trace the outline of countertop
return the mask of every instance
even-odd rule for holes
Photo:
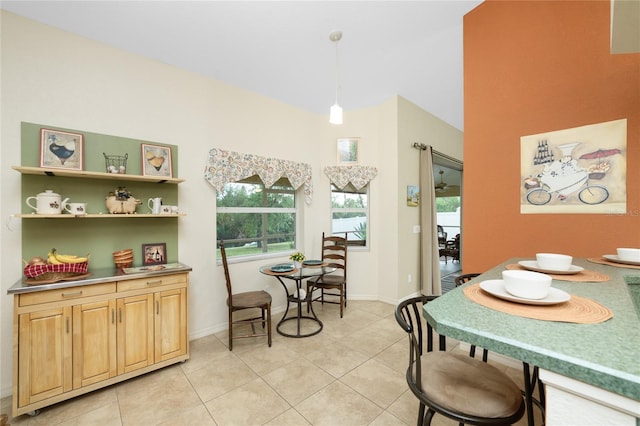
[[[570,293],[595,300],[613,311],[613,318],[598,324],[579,324],[536,320],[507,314],[484,307],[466,298],[460,286],[424,306],[424,316],[438,333],[488,349],[548,370],[608,390],[640,402],[640,306],[636,306],[639,302],[640,270],[629,269],[597,264],[584,259],[574,259],[573,263],[586,269],[603,273],[611,277],[610,281],[599,283],[552,280],[552,286]],[[516,263],[520,260],[532,260],[513,258],[495,267],[466,284],[470,285],[490,279],[501,279],[501,273],[506,265]]]
[[[165,269],[153,270],[151,266],[148,270],[132,273],[126,273],[121,270],[115,268],[89,269],[91,276],[84,279],[73,281],[64,281],[48,284],[25,284],[22,279],[18,281],[11,287],[7,291],[8,294],[17,294],[35,292],[72,287],[91,285],[108,282],[129,280],[168,274],[174,273],[189,272],[193,268],[181,263],[161,265]]]

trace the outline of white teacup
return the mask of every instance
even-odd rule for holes
[[[169,205],[162,205],[160,209],[160,214],[174,214],[178,213],[178,208],[177,206]]]
[[[66,203],[64,206],[64,210],[69,213],[73,215],[86,215],[87,213],[87,203]]]
[[[572,256],[560,254],[548,253],[537,253],[536,258],[537,264],[539,268],[551,271],[568,271],[571,267],[573,258]]]
[[[503,281],[506,291],[514,296],[527,299],[543,299],[548,295],[552,280],[550,276],[537,272],[517,270],[506,270],[502,272]]]
[[[640,249],[636,248],[617,248],[617,252],[619,259],[626,261],[640,262]]]

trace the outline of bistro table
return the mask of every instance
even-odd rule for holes
[[[302,281],[311,277],[319,276],[336,271],[337,268],[329,266],[325,263],[321,263],[312,265],[306,265],[303,263],[301,267],[294,267],[291,271],[281,272],[277,272],[277,268],[290,263],[279,263],[260,267],[260,272],[266,275],[274,276],[281,284],[284,289],[287,299],[287,306],[284,315],[277,325],[276,329],[278,333],[284,336],[297,338],[308,337],[318,334],[323,329],[323,324],[314,312],[311,300],[311,294],[307,294],[302,287]],[[281,330],[283,324],[292,320],[297,320],[296,334],[292,334]],[[302,320],[307,320],[318,325],[311,332],[303,332],[301,329]],[[295,281],[295,287],[291,293],[282,278]],[[295,316],[287,317],[290,307],[292,303],[296,305],[297,309]],[[311,315],[303,315],[302,305],[305,301],[308,304]]]
[[[605,275],[610,279],[599,282],[578,282],[554,278],[551,286],[573,295],[594,301],[611,311],[614,317],[598,323],[584,324],[533,319],[494,310],[473,301],[465,294],[465,289],[487,280],[500,279],[502,271],[524,259],[511,259],[425,305],[423,309],[426,320],[440,334],[469,343],[538,367],[546,389],[546,426],[573,424],[590,425],[615,424],[640,425],[640,305],[637,294],[640,283],[640,270],[610,266],[574,258],[573,264],[595,273]]]

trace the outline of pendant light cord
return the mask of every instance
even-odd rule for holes
[[[335,62],[335,103],[337,106],[338,102],[339,82],[339,62],[338,49],[338,45],[339,39],[334,41],[335,43],[335,57],[336,55]]]

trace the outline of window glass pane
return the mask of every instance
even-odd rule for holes
[[[259,177],[255,176],[242,181],[225,185],[224,190],[217,194],[217,238],[224,240],[228,257],[239,256],[246,256],[285,251],[289,251],[295,248],[296,234],[295,192],[287,179],[281,179],[270,188],[265,188]]]
[[[332,234],[338,234],[347,232],[347,239],[350,241],[366,241],[367,237],[367,217],[365,213],[357,213],[334,213],[332,219]]]
[[[340,189],[331,184],[332,220],[332,234],[346,233],[350,245],[366,245],[367,237],[368,209],[368,186],[357,190],[350,183],[346,188]]]
[[[449,240],[453,239],[455,235],[460,233],[461,227],[460,228],[461,220],[460,207],[461,203],[459,195],[452,197],[437,197],[436,200],[437,222],[438,225],[442,226]]]

